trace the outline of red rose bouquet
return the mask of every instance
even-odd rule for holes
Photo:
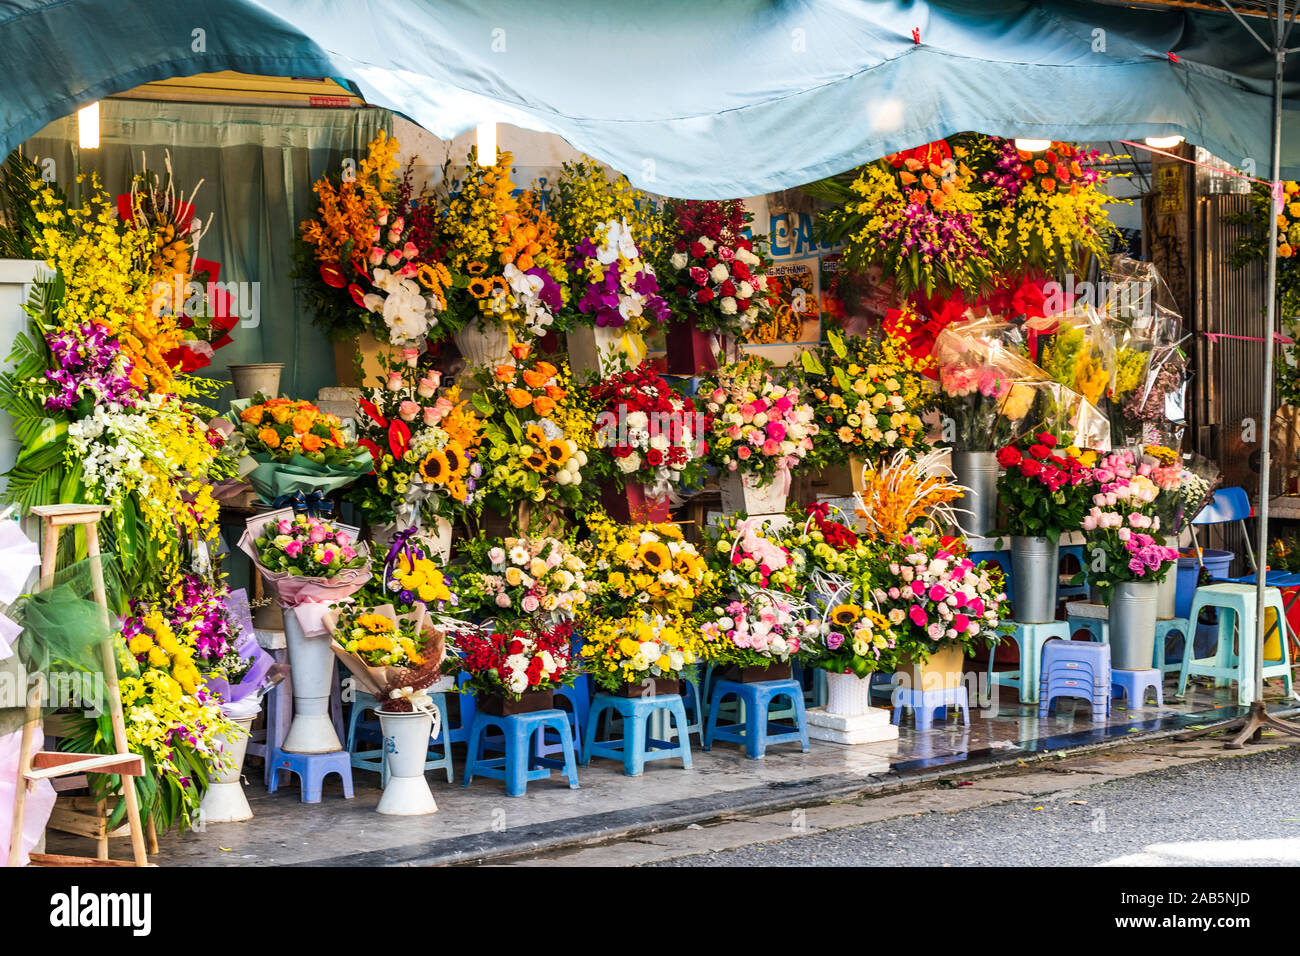
[[[1007,527],[1004,532],[1014,536],[1045,537],[1055,542],[1063,532],[1078,530],[1091,502],[1091,471],[1081,462],[1078,449],[1071,447],[1062,455],[1055,449],[1059,441],[1050,432],[1043,432],[1013,444],[1006,445],[997,452],[997,460],[1006,472],[997,481],[999,497],[1007,507]]]

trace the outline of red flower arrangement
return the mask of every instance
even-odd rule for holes
[[[455,670],[469,674],[468,686],[480,695],[500,695],[517,700],[525,691],[551,689],[572,684],[577,676],[571,658],[572,624],[567,622],[544,628],[532,623],[511,629],[457,633],[452,640],[458,656],[451,661]]]
[[[844,551],[857,547],[859,538],[846,525],[840,522],[830,520],[830,509],[828,504],[824,502],[809,504],[805,513],[812,518],[813,524],[823,535],[824,542],[837,551]]]
[[[691,401],[675,391],[649,364],[644,363],[638,368],[609,377],[590,386],[587,394],[596,406],[596,447],[608,453],[596,457],[597,470],[618,478],[621,484],[634,480],[645,486],[653,497],[661,495],[675,482],[690,482],[701,476],[704,426]]]
[[[1007,471],[997,480],[999,495],[1008,512],[1008,533],[1012,535],[1043,537],[1055,540],[1065,531],[1077,529],[1091,501],[1091,471],[1076,456],[1079,450],[1071,448],[1063,455],[1057,452],[1058,438],[1046,431],[1021,439],[1021,447],[1014,443],[998,449],[996,460]]]

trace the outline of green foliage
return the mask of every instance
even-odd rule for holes
[[[14,150],[0,168],[0,258],[29,259],[39,258],[36,253],[36,240],[41,228],[34,215],[33,206],[41,179],[40,170],[20,151]],[[61,200],[63,195],[56,185],[47,183]]]

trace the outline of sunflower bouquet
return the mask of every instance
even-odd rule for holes
[[[581,393],[572,388],[568,368],[528,357],[528,349],[521,345],[514,348],[519,362],[478,372],[479,389],[474,393],[473,406],[483,420],[483,445],[478,458],[483,467],[482,492],[484,501],[502,515],[521,503],[574,507],[583,499],[582,474],[594,437],[593,414],[583,405]]]
[[[851,598],[827,608],[821,629],[809,634],[804,646],[812,666],[837,674],[852,674],[862,678],[877,672],[894,671],[898,660],[897,649],[899,636],[889,619],[868,604],[860,602],[855,591]]]
[[[597,583],[588,577],[588,563],[567,541],[550,536],[526,537],[478,539],[467,545],[467,564],[456,567],[454,582],[462,612],[472,616],[510,620],[533,618],[557,623],[570,620],[598,589]]]
[[[470,326],[501,326],[522,341],[547,333],[568,302],[568,276],[555,223],[534,191],[517,192],[509,174],[513,159],[509,152],[499,152],[493,165],[481,165],[473,151],[463,179],[455,183],[443,202],[440,229],[446,265],[455,276],[445,323],[451,332]]]
[[[591,570],[599,573],[600,588],[596,600],[604,609],[616,614],[629,613],[637,607],[644,606],[688,612],[694,602],[712,586],[713,576],[704,558],[690,542],[686,541],[680,528],[670,523],[618,524],[598,511],[587,518],[591,535],[582,552]]]
[[[484,424],[460,395],[459,387],[442,388],[440,371],[400,362],[387,368],[380,386],[364,389],[357,418],[358,444],[369,451],[375,470],[360,480],[346,494],[371,526],[394,522],[404,527],[420,524],[423,518],[435,516],[453,520],[478,504],[482,466],[478,461]]]
[[[902,339],[886,334],[879,343],[852,336],[843,337],[830,329],[827,346],[800,354],[800,378],[805,399],[813,403],[814,419],[823,437],[815,451],[822,464],[843,463],[852,458],[872,458],[901,449],[916,453],[925,452],[925,428],[921,416],[932,401],[932,394],[924,378],[925,364],[912,357]]]
[[[678,611],[641,607],[622,616],[589,615],[583,618],[583,643],[579,653],[597,687],[616,693],[641,686],[648,680],[678,680],[685,668],[708,659],[709,646],[695,621]]]
[[[331,650],[355,677],[365,691],[387,702],[391,688],[404,686],[427,687],[439,674],[445,656],[445,636],[429,623],[422,612],[399,614],[388,604],[372,606],[360,599],[347,603],[334,604],[324,615],[323,622],[332,635]]]
[[[325,413],[309,402],[284,398],[267,398],[259,393],[251,399],[240,399],[231,403],[230,417],[241,435],[245,451],[257,464],[246,478],[265,501],[301,491],[331,491],[353,482],[372,467],[371,454],[358,444],[350,426],[344,426],[337,416]]]

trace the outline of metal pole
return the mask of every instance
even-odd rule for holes
[[[1271,432],[1278,230],[1277,210],[1270,204],[1270,238],[1266,285],[1268,293],[1265,318],[1263,383],[1258,541],[1257,556],[1266,562],[1268,543]],[[1281,167],[1281,131],[1284,70],[1286,53],[1283,42],[1286,0],[1278,0],[1274,54],[1275,64],[1270,177],[1275,196]],[[1257,564],[1256,633],[1254,688],[1254,699],[1258,706],[1262,706],[1264,688],[1263,673],[1264,646],[1266,625],[1265,601],[1267,576],[1264,567]],[[1285,641],[1284,620],[1277,621],[1281,638]]]

